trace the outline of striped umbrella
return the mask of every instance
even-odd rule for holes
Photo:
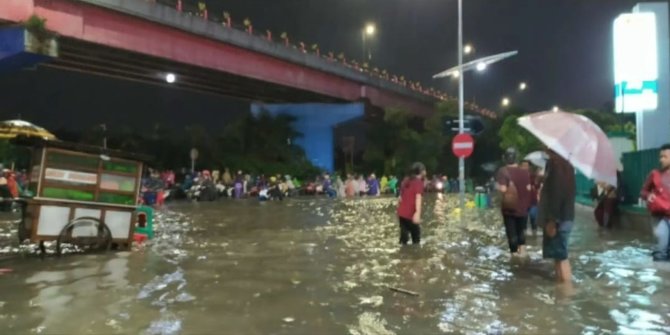
[[[43,128],[22,120],[9,120],[7,121],[0,122],[0,139],[10,139],[19,136],[36,137],[41,138],[47,140],[54,140],[57,138],[51,133]]]

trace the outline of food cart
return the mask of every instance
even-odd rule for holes
[[[56,241],[56,254],[61,255],[64,243],[70,244],[82,249],[108,250],[113,246],[120,248],[129,248],[132,242],[136,219],[143,164],[148,158],[134,154],[92,146],[64,142],[27,138],[16,138],[14,144],[31,148],[31,169],[29,176],[28,188],[33,197],[20,199],[23,205],[23,214],[18,231],[20,241],[29,240],[33,243],[39,243],[42,254],[46,253],[44,241]]]

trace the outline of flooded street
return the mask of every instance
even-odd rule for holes
[[[12,227],[5,225],[0,228],[0,266],[14,271],[0,277],[0,334],[385,334],[540,334],[670,334],[670,267],[652,263],[650,255],[651,237],[629,231],[599,234],[587,213],[581,213],[572,235],[570,249],[577,291],[569,295],[555,287],[552,264],[542,261],[539,247],[542,237],[529,237],[529,259],[511,260],[499,215],[494,211],[467,210],[462,221],[454,210],[455,199],[440,203],[429,197],[424,218],[422,247],[398,247],[394,198],[343,201],[308,198],[261,204],[255,201],[227,201],[203,204],[172,204],[159,213],[157,238],[133,251],[100,255],[67,255],[59,259],[17,252]],[[389,290],[389,286],[417,292],[418,297]]]

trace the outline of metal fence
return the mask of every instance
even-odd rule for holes
[[[637,203],[640,190],[647,177],[651,171],[659,166],[659,149],[648,149],[629,153],[624,153],[622,161],[624,168],[622,177],[626,200],[627,203]]]
[[[637,204],[641,188],[650,172],[659,166],[658,159],[659,149],[649,149],[628,153],[624,153],[622,160],[624,170],[621,176],[621,186],[623,189],[625,200],[625,204]],[[577,172],[576,179],[576,190],[578,196],[588,197],[594,185],[594,181],[588,178],[579,172]]]
[[[594,185],[594,181],[588,178],[581,173],[582,172],[577,171],[575,178],[576,182],[576,192],[578,196],[586,197],[590,197],[590,192]]]

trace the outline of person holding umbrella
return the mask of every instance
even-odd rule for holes
[[[544,225],[543,248],[543,257],[554,260],[557,279],[560,283],[571,282],[572,278],[571,267],[568,258],[568,239],[573,226],[575,214],[576,183],[574,169],[570,163],[552,150],[546,150],[550,158],[547,164],[544,182],[538,207],[539,221]]]
[[[575,168],[579,169],[586,177],[617,187],[617,173],[618,159],[607,136],[593,121],[582,115],[560,111],[547,111],[524,116],[518,119],[518,123],[545,144],[549,158],[544,174],[544,180],[541,190],[538,211],[538,224],[544,228],[543,247],[543,258],[553,259],[558,283],[572,284],[572,275],[568,255],[569,236],[574,222],[576,190]]]

